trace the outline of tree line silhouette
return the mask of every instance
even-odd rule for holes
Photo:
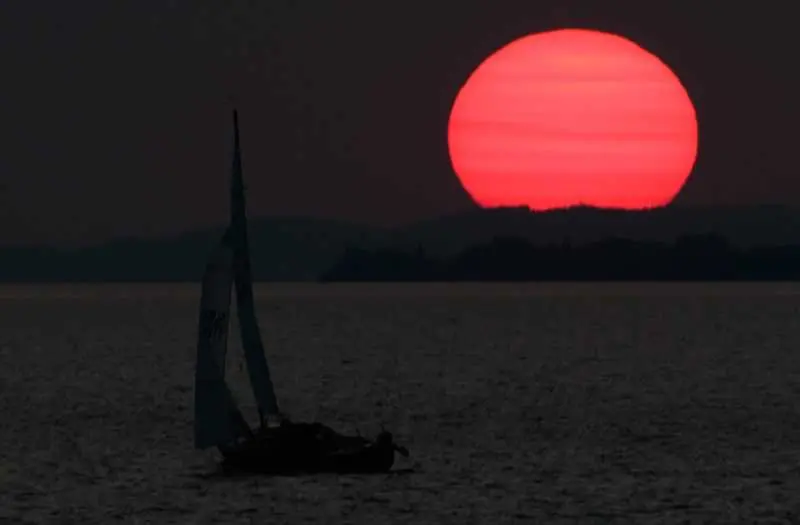
[[[800,278],[800,245],[766,246],[743,249],[733,246],[720,235],[685,235],[670,243],[614,238],[577,246],[564,241],[559,244],[535,245],[525,239],[514,237],[497,237],[489,242],[469,247],[451,258],[439,259],[429,256],[420,248],[405,250],[395,248],[365,249],[353,246],[348,247],[342,258],[320,276],[320,281],[440,281],[611,280],[792,280]]]
[[[800,280],[800,244],[790,244],[742,248],[715,234],[681,236],[673,242],[647,241],[614,238],[593,242],[536,244],[522,237],[498,236],[489,242],[468,244],[456,251],[434,252],[439,246],[431,241],[424,245],[415,240],[387,240],[319,236],[299,243],[296,236],[253,238],[253,273],[258,281],[393,281],[658,280]],[[40,247],[0,249],[0,282],[156,282],[199,281],[215,237],[209,235],[157,241],[121,241],[74,251],[66,251]]]

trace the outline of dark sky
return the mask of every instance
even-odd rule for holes
[[[795,24],[791,3],[711,2],[437,0],[412,2],[256,0],[41,0],[0,2],[0,148],[0,243],[92,241],[119,235],[156,235],[223,222],[230,150],[229,99],[234,99],[241,112],[244,166],[251,214],[285,214],[336,217],[378,224],[392,224],[468,209],[472,204],[450,169],[446,146],[446,118],[459,86],[484,57],[519,36],[556,27],[586,27],[617,32],[656,53],[678,73],[697,107],[700,124],[700,155],[696,170],[677,201],[684,204],[773,203],[800,204],[800,181],[796,174],[800,83]]]

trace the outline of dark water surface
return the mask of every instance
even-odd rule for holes
[[[199,285],[39,285],[0,288],[0,523],[687,523],[791,523],[789,512],[800,512],[800,284],[528,284],[258,285],[257,295],[260,321],[279,399],[294,420],[320,420],[342,431],[375,434],[383,422],[413,454],[395,465],[401,473],[373,476],[223,479],[213,477],[216,454],[192,449],[193,374]],[[254,411],[236,337],[231,341],[230,379],[248,415]]]

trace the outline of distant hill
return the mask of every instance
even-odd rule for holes
[[[0,281],[8,282],[113,281],[199,281],[209,253],[224,231],[222,227],[158,239],[121,239],[81,249],[67,250],[39,247],[0,247]],[[258,218],[250,221],[249,228],[254,279],[272,281],[308,281],[316,279],[322,269],[334,263],[348,244],[368,244],[377,232],[369,228],[337,221],[302,218]]]
[[[439,256],[452,256],[470,246],[488,242],[495,237],[513,237],[527,240],[535,244],[560,243],[565,240],[575,244],[584,244],[612,238],[623,238],[638,241],[671,242],[684,235],[718,235],[739,246],[800,244],[800,208],[796,209],[779,206],[708,208],[670,207],[638,212],[621,211],[582,207],[544,212],[531,212],[525,208],[499,208],[475,211],[422,222],[391,232],[389,237],[395,245],[412,246],[421,244],[427,253]]]
[[[524,208],[501,208],[471,211],[391,229],[374,228],[340,221],[292,217],[252,218],[250,227],[254,279],[270,281],[307,281],[316,279],[340,260],[347,249],[421,251],[433,258],[453,257],[471,247],[491,242],[496,237],[521,239],[537,245],[568,241],[573,246],[610,239],[671,242],[681,236],[713,234],[741,247],[760,245],[775,246],[800,244],[800,209],[777,206],[706,208],[669,207],[650,211],[629,212],[582,208],[545,212],[531,212]],[[120,239],[87,248],[64,250],[42,247],[0,247],[0,281],[23,281],[195,281],[200,279],[207,254],[222,232],[222,227],[158,239]]]

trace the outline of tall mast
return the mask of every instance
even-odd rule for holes
[[[234,233],[235,259],[235,285],[238,315],[244,352],[251,384],[263,423],[264,416],[279,416],[280,412],[264,350],[259,327],[255,312],[247,225],[238,122],[238,112],[233,110],[234,144],[231,185],[231,227]]]

